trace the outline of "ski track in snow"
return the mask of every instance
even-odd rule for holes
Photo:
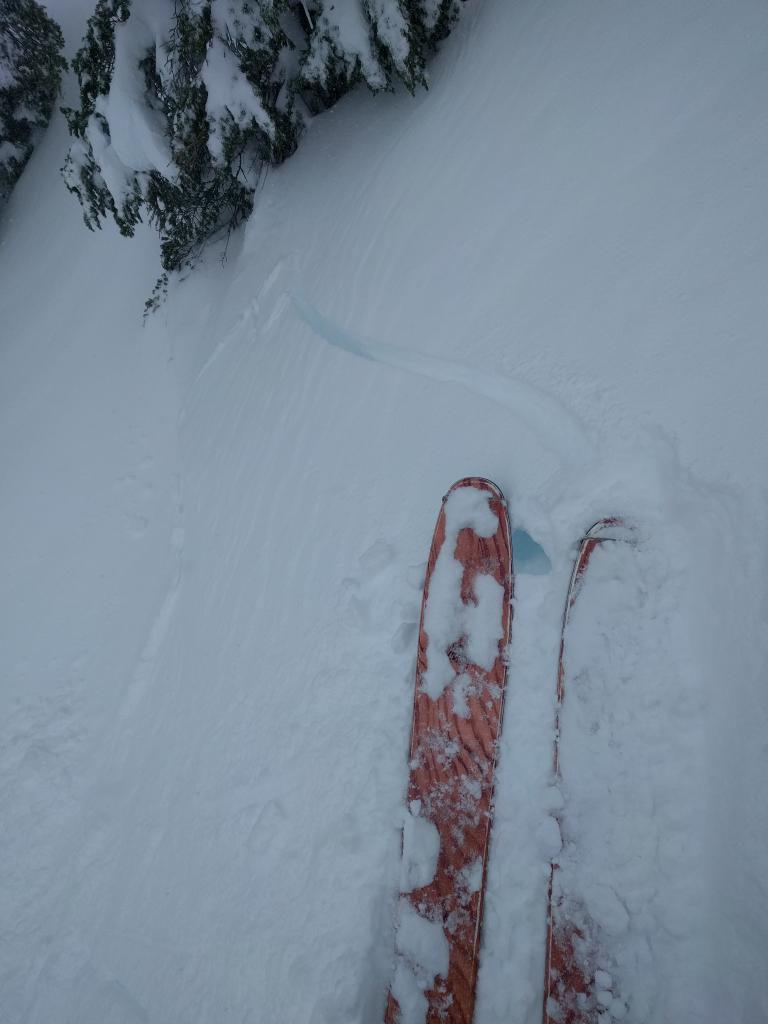
[[[138,660],[138,664],[132,679],[123,696],[118,713],[119,718],[123,720],[128,719],[135,713],[141,700],[145,698],[155,679],[157,660],[168,634],[175,611],[182,579],[184,551],[183,505],[177,481],[176,490],[177,504],[175,524],[171,532],[170,543],[172,562],[174,566],[172,579],[159,609],[152,622],[146,643]]]

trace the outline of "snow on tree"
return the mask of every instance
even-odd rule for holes
[[[163,267],[172,271],[191,264],[209,238],[234,228],[251,211],[255,189],[264,168],[280,163],[295,151],[305,121],[362,81],[373,91],[391,89],[398,79],[410,90],[426,84],[425,65],[429,54],[458,17],[459,0],[98,0],[83,45],[72,63],[80,84],[80,108],[65,111],[74,140],[63,171],[68,188],[80,198],[87,226],[95,229],[109,213],[123,233],[130,236],[144,213],[160,232]]]
[[[0,204],[6,200],[32,152],[35,142],[50,118],[59,90],[62,70],[67,66],[61,54],[64,42],[60,28],[34,0],[0,0]]]

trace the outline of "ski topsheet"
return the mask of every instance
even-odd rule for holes
[[[600,1008],[595,999],[594,987],[596,965],[592,929],[583,908],[569,900],[561,884],[559,865],[553,861],[549,880],[543,1024],[596,1024]],[[556,702],[553,764],[556,781],[561,781],[560,745],[561,713],[570,681],[567,676],[567,656],[568,628],[572,613],[583,587],[590,562],[597,548],[606,543],[634,543],[634,530],[620,518],[606,518],[596,523],[582,539],[574,565],[564,608],[559,655]]]
[[[502,719],[513,588],[512,555],[506,503],[499,489],[486,479],[468,477],[456,483],[445,496],[432,541],[423,593],[409,758],[409,780],[402,840],[401,892],[396,933],[395,970],[388,997],[385,1024],[470,1024],[473,1018],[492,810],[494,774]]]

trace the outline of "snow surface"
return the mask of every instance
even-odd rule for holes
[[[216,258],[171,289],[167,305],[142,328],[141,310],[159,269],[154,237],[88,233],[58,174],[68,141],[58,114],[31,160],[0,221],[0,903],[0,1006],[8,1024],[227,1024],[366,1024],[380,1020],[391,975],[420,585],[441,495],[462,475],[489,475],[508,495],[513,523],[541,545],[552,570],[518,574],[476,1024],[540,1021],[548,861],[558,852],[557,811],[573,876],[612,940],[600,985],[608,1014],[638,1024],[768,1020],[765,976],[768,822],[766,351],[768,240],[768,8],[761,0],[525,1],[472,3],[432,68],[430,92],[371,97],[362,90],[313,123],[296,155],[269,177],[223,268]],[[641,534],[635,554],[596,563],[608,602],[584,595],[594,625],[577,654],[588,686],[563,709],[563,787],[551,784],[552,725],[559,624],[577,537],[605,514],[631,515]],[[73,50],[91,3],[50,2]]]

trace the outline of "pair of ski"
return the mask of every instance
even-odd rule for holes
[[[458,481],[445,496],[433,537],[423,591],[409,757],[409,781],[402,844],[401,892],[396,933],[395,968],[385,1011],[385,1024],[473,1024],[493,802],[494,777],[502,720],[512,617],[513,580],[512,547],[506,502],[500,490],[487,479],[471,477]],[[558,864],[553,862],[549,881],[543,1015],[544,1024],[591,1024],[596,1018],[592,975],[594,970],[583,931],[569,918],[558,882]],[[631,533],[620,519],[604,519],[594,525],[582,540],[573,570],[563,616],[557,683],[554,740],[554,774],[560,780],[560,714],[566,690],[565,648],[568,623],[595,549],[606,541],[631,541]]]

